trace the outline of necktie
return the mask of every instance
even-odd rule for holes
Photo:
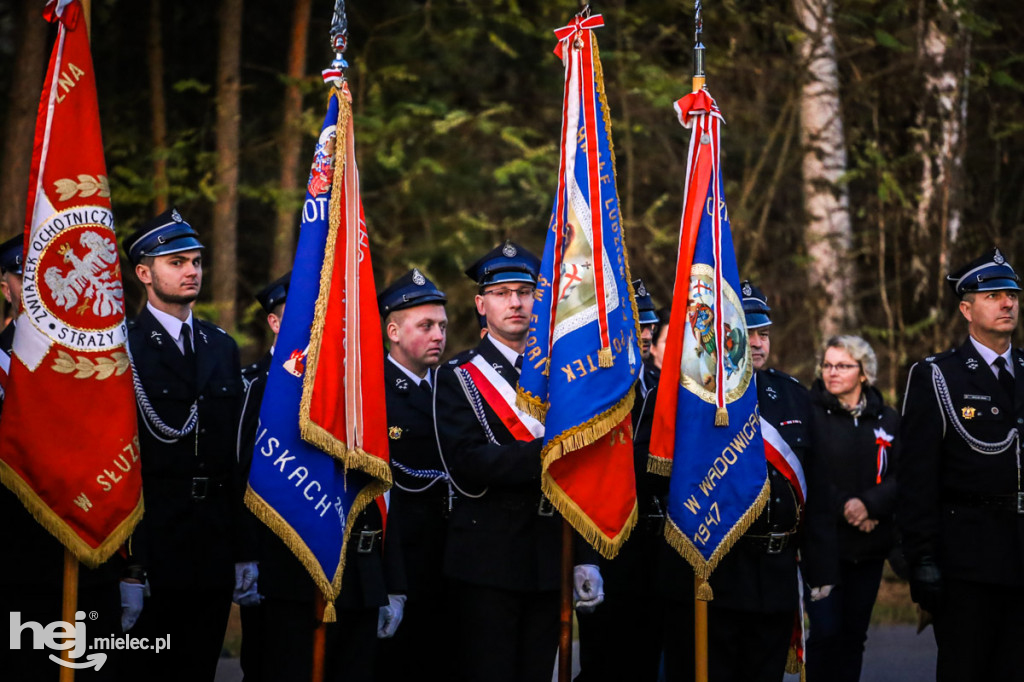
[[[521,373],[523,364],[523,355],[518,355],[514,364],[516,370]]]
[[[195,358],[192,340],[191,327],[183,323],[182,328],[183,354],[186,361],[190,366],[194,362]]]
[[[993,363],[999,370],[997,379],[1000,385],[1004,390],[1009,398],[1013,401],[1015,394],[1015,380],[1008,370],[1005,357],[999,355]]]
[[[419,384],[419,389],[424,392],[429,396],[433,395],[432,394],[432,390],[430,385],[428,381],[424,379],[422,379]]]

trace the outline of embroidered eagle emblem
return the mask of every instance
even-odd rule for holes
[[[84,231],[79,240],[80,245],[87,248],[86,254],[80,259],[71,243],[63,243],[58,250],[64,263],[71,266],[68,271],[58,267],[49,267],[43,275],[55,303],[68,312],[77,304],[76,313],[83,314],[90,309],[95,316],[108,317],[123,312],[123,288],[115,267],[117,260],[116,243],[94,231]]]

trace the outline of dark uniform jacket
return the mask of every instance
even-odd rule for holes
[[[336,606],[341,609],[359,609],[382,606],[388,603],[387,595],[404,591],[400,554],[390,550],[397,543],[389,525],[388,550],[382,553],[383,527],[381,514],[376,501],[372,501],[356,520],[348,545],[342,587]],[[259,563],[259,592],[267,598],[314,602],[317,589],[308,571],[282,540],[246,509],[244,526],[248,537],[255,543],[255,555]],[[257,363],[246,368],[243,374],[246,387],[243,413],[238,434],[239,456],[242,463],[243,481],[247,481],[259,420],[259,413],[272,357],[269,353]],[[386,555],[390,558],[386,563],[382,557]]]
[[[827,507],[828,473],[819,453],[809,392],[793,377],[774,369],[756,371],[759,410],[762,417],[774,426],[799,459],[803,467],[806,486],[806,505],[800,510],[795,491],[785,476],[768,463],[770,497],[767,507],[711,574],[710,583],[714,592],[713,607],[761,613],[791,612],[798,607],[797,550],[801,557],[800,567],[805,584],[816,587],[835,584],[838,579],[838,567],[835,526]],[[789,533],[780,552],[770,551],[768,535],[774,533]],[[685,587],[692,591],[692,582]]]
[[[899,476],[901,483],[897,514],[905,555],[912,566],[923,556],[935,557],[944,575],[957,579],[990,584],[1019,586],[1024,584],[1024,515],[1017,513],[1017,497],[1021,488],[1019,464],[1020,433],[1024,426],[1024,351],[1013,349],[1016,394],[1012,400],[1004,392],[994,374],[968,339],[962,346],[916,363],[910,370],[901,426],[903,446]]]
[[[647,472],[653,417],[657,396],[658,371],[645,363],[641,375],[634,387],[634,406],[632,412],[634,468],[637,494],[638,512],[637,525],[617,556],[613,560],[601,559],[600,566],[607,594],[623,592],[633,595],[655,595],[659,588],[656,580],[659,554],[663,542],[665,497],[668,491],[668,478]]]
[[[828,512],[836,525],[840,558],[845,561],[881,560],[888,556],[896,542],[894,514],[897,492],[897,470],[901,440],[898,436],[899,417],[893,409],[885,406],[881,394],[873,386],[865,389],[866,404],[861,415],[856,419],[840,404],[839,400],[825,389],[823,382],[819,378],[812,388],[812,396],[822,438],[821,457],[827,458],[831,483],[828,494]],[[845,521],[844,506],[850,498],[858,498],[865,504],[870,519],[878,520],[878,524],[872,532],[865,533]],[[892,445],[887,448],[888,464],[878,484],[878,445],[875,431],[880,429],[884,431]]]
[[[11,357],[15,325],[14,319],[0,331],[0,352],[2,352]],[[2,415],[3,402],[3,398],[0,396],[0,415]]]
[[[231,337],[214,325],[194,317],[195,374],[191,372],[181,351],[147,307],[129,326],[128,340],[135,367],[147,397],[159,418],[170,427],[180,429],[187,420],[191,406],[197,404],[199,418],[194,431],[172,443],[164,442],[145,414],[138,415],[145,515],[129,542],[133,560],[146,566],[154,591],[166,585],[178,589],[193,587],[216,589],[234,585],[234,562],[250,559],[238,541],[242,491],[237,489],[237,430],[242,394],[238,350]]]
[[[481,401],[478,408],[493,440],[485,430],[456,375],[455,368],[479,354],[514,388],[518,383],[518,372],[486,336],[474,350],[464,352],[439,370],[437,377],[436,417],[443,452],[455,483],[468,494],[460,497],[450,516],[444,567],[447,576],[473,584],[517,591],[558,590],[560,585],[561,518],[543,498],[540,487],[540,453],[543,440],[517,441],[489,405]]]
[[[430,598],[443,589],[443,561],[449,501],[448,488],[434,430],[432,392],[419,387],[389,359],[384,360],[385,393],[389,434],[389,452],[394,484],[390,491],[389,530],[399,528],[408,592],[411,599]]]

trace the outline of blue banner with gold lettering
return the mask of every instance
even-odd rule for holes
[[[706,90],[699,90],[675,103],[680,122],[692,130],[675,290],[652,434],[650,470],[670,476],[666,538],[689,562],[702,582],[696,596],[705,601],[712,597],[707,577],[762,510],[767,499],[767,472],[747,330],[739,291],[739,280],[719,159],[721,114]]]
[[[340,99],[348,94],[334,89],[314,155],[285,312],[268,376],[261,409],[246,498],[248,507],[281,538],[303,564],[327,600],[324,621],[334,621],[335,610],[333,602],[340,592],[347,538],[356,517],[374,497],[385,490],[388,484],[301,438],[300,415],[313,334],[317,327],[317,304],[322,289],[324,261],[342,246],[342,240],[331,237],[332,192],[342,191],[350,103]],[[379,325],[375,315],[371,324]]]
[[[636,502],[630,417],[634,383],[641,368],[637,319],[626,259],[613,163],[610,118],[597,46],[592,30],[604,24],[600,16],[577,16],[571,24],[555,32],[559,40],[557,51],[565,66],[560,169],[555,203],[546,241],[519,390],[519,406],[545,422],[545,441],[542,452],[542,490],[562,514],[602,555],[614,557],[636,522]]]

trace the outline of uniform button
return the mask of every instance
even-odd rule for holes
[[[777,477],[778,475],[778,471],[773,469],[771,472],[771,476],[773,477]]]
[[[1024,424],[1024,418],[1018,418],[1017,421],[1018,424]]]
[[[205,399],[205,397],[204,395],[200,395],[198,399],[201,401]]]
[[[781,502],[781,498],[776,497],[774,501],[776,502],[774,503],[780,504]]]
[[[164,388],[162,392],[163,394],[167,394],[169,393],[169,389]]]
[[[222,387],[222,392],[226,392],[228,390],[227,387]]]
[[[199,463],[199,468],[200,470],[204,470],[206,468],[206,464],[202,462]]]
[[[206,433],[206,429],[205,428],[201,428],[200,431],[200,433]]]

